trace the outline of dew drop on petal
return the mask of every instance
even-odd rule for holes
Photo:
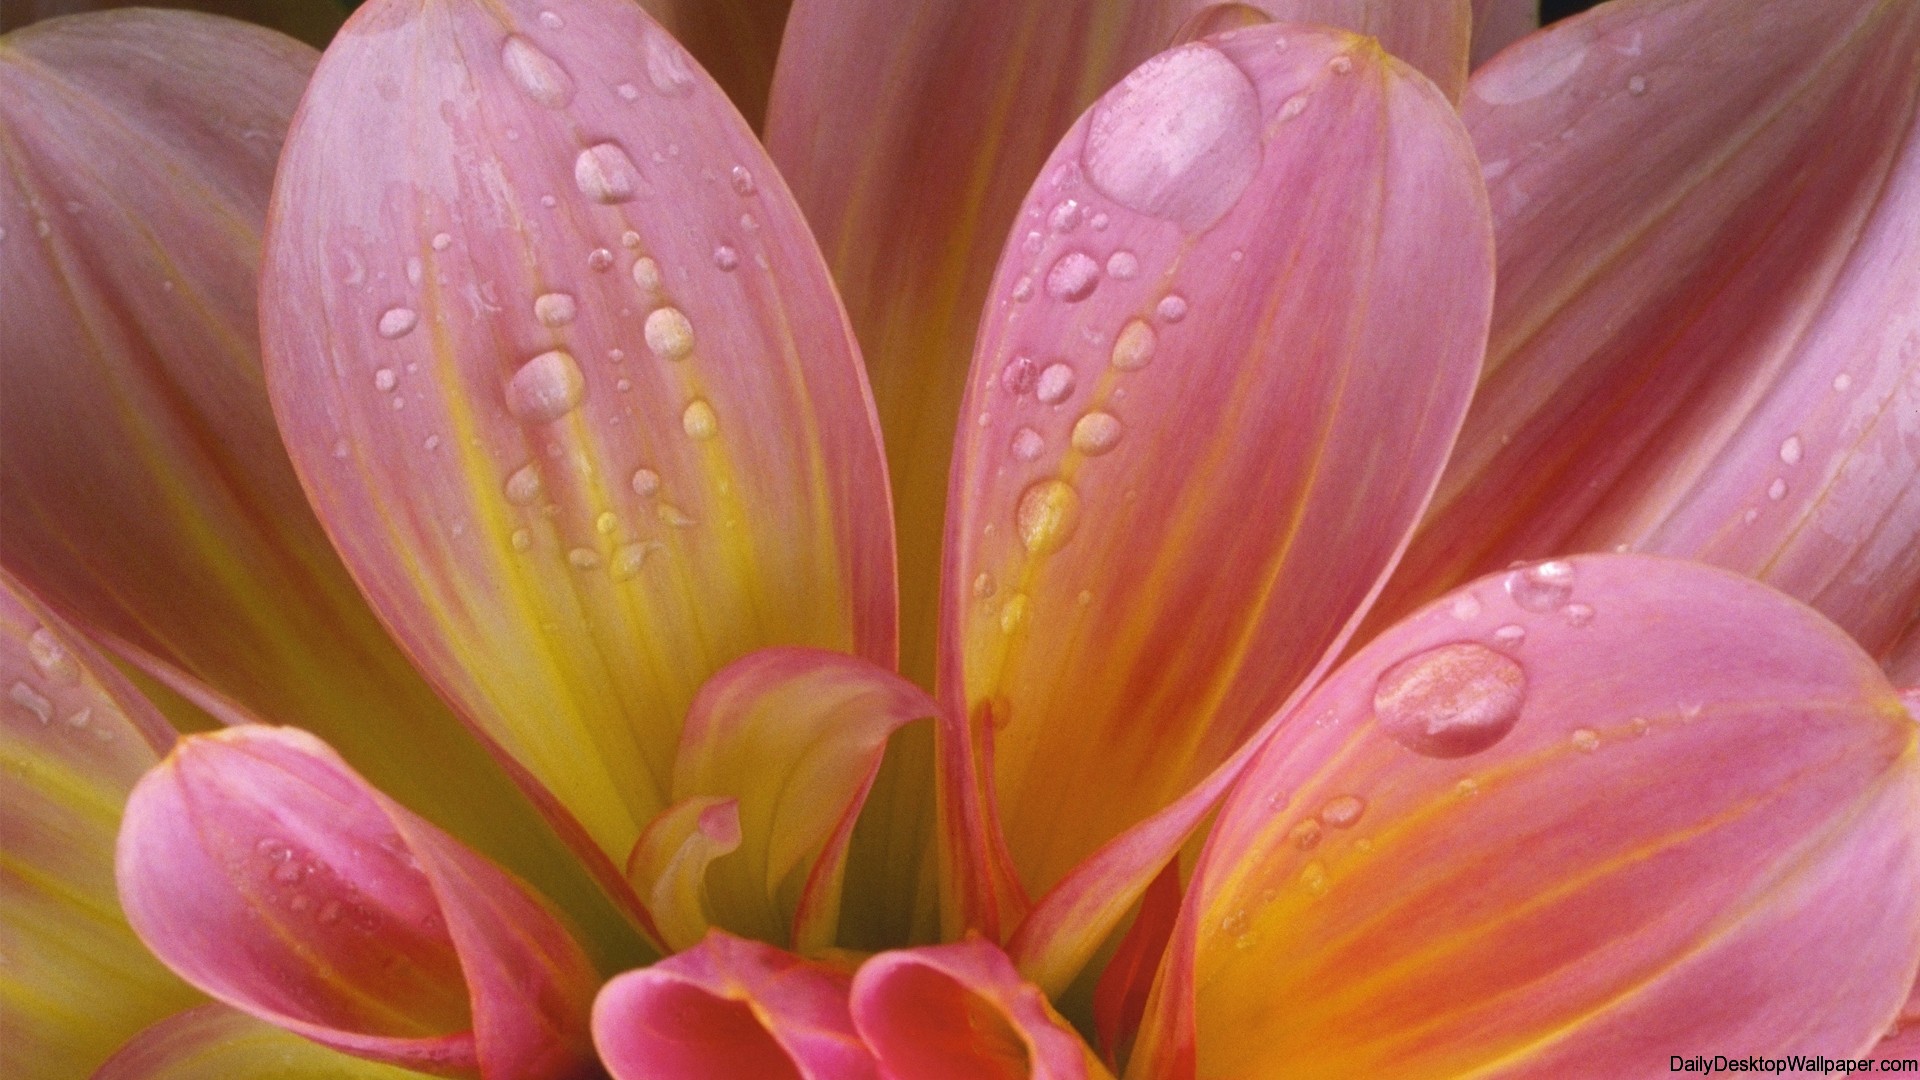
[[[1080,498],[1076,489],[1064,480],[1050,479],[1033,483],[1021,496],[1016,511],[1016,527],[1022,543],[1031,554],[1043,554],[1059,550],[1070,540],[1077,526],[1080,512]]]
[[[1594,609],[1589,605],[1581,603],[1570,603],[1563,608],[1561,613],[1567,624],[1576,628],[1590,625],[1594,617]]]
[[[1050,365],[1041,372],[1036,382],[1036,396],[1039,401],[1048,404],[1056,404],[1064,400],[1073,390],[1076,379],[1074,369],[1063,361]]]
[[[1324,832],[1320,822],[1312,817],[1300,821],[1289,830],[1288,836],[1295,846],[1303,851],[1313,850],[1322,840]]]
[[[502,48],[501,60],[510,79],[520,92],[543,107],[558,109],[568,104],[574,96],[574,86],[571,78],[557,61],[522,36],[512,35],[507,38]]]
[[[1575,749],[1584,753],[1594,753],[1600,748],[1601,740],[1597,732],[1587,728],[1580,728],[1571,733],[1570,742]]]
[[[657,92],[667,96],[683,96],[690,92],[694,82],[694,76],[680,47],[663,32],[655,32],[648,36],[645,62],[649,81]]]
[[[595,271],[605,271],[613,265],[614,259],[612,252],[605,248],[595,248],[589,253],[587,261],[589,268]]]
[[[730,272],[739,266],[739,257],[736,249],[727,245],[720,245],[715,248],[713,254],[713,260],[716,267],[724,272]]]
[[[635,542],[623,545],[615,551],[609,571],[614,580],[621,581],[630,579],[640,571],[651,549],[648,544]]]
[[[1116,338],[1110,356],[1111,363],[1117,369],[1131,371],[1145,367],[1151,360],[1157,348],[1157,336],[1152,327],[1144,320],[1136,318],[1127,323]]]
[[[575,318],[577,311],[577,303],[572,295],[560,292],[551,292],[537,297],[534,303],[535,318],[543,325],[552,328],[568,324]]]
[[[1003,367],[1000,378],[1001,385],[1009,393],[1017,397],[1023,395],[1033,388],[1037,375],[1034,363],[1028,356],[1016,356]]]
[[[1568,562],[1553,560],[1526,565],[1509,573],[1505,581],[1505,589],[1517,605],[1528,611],[1541,612],[1553,610],[1566,604],[1573,590],[1574,567]]]
[[[555,350],[541,354],[524,364],[509,380],[506,394],[509,411],[517,419],[525,423],[544,424],[558,420],[577,408],[585,396],[584,378],[574,358],[566,352]]]
[[[1259,169],[1262,155],[1260,106],[1256,90],[1245,72],[1219,50],[1201,42],[1166,51],[1142,64],[1093,106],[1081,159],[1088,179],[1097,190],[1129,209],[1177,223],[1189,232],[1200,231],[1220,219],[1238,200]]]
[[[1527,635],[1525,628],[1517,624],[1506,624],[1495,629],[1492,636],[1496,642],[1511,647],[1516,647],[1524,643]]]
[[[658,357],[665,360],[679,360],[690,354],[694,346],[693,329],[689,320],[679,309],[669,306],[658,308],[649,314],[644,325],[644,336],[650,350]]]
[[[633,264],[632,275],[636,285],[645,290],[656,292],[661,288],[662,280],[658,264],[650,257],[642,257]]]
[[[732,188],[737,194],[744,197],[754,195],[757,189],[755,180],[751,172],[744,165],[735,165],[730,172],[729,181]]]
[[[1774,478],[1767,489],[1767,497],[1772,501],[1781,501],[1788,492],[1788,486],[1784,478]]]
[[[1099,265],[1085,252],[1073,251],[1062,255],[1048,271],[1044,286],[1047,293],[1053,299],[1071,303],[1086,299],[1097,287],[1100,275]]]
[[[1044,450],[1044,438],[1031,427],[1021,427],[1012,436],[1010,451],[1017,460],[1030,463],[1040,457]]]
[[[383,392],[391,392],[397,388],[398,376],[392,369],[382,368],[375,371],[374,383],[376,390]]]
[[[1107,261],[1107,274],[1117,280],[1129,280],[1136,276],[1139,270],[1138,258],[1131,251],[1119,250],[1111,254]]]
[[[42,677],[57,684],[74,685],[81,681],[81,670],[79,664],[50,631],[43,627],[36,627],[29,636],[27,647],[31,661]]]
[[[1350,828],[1358,822],[1364,814],[1367,805],[1364,799],[1355,795],[1342,795],[1329,800],[1322,808],[1318,817],[1325,825],[1335,828]]]
[[[395,339],[405,336],[417,326],[419,316],[413,309],[406,307],[395,307],[389,309],[382,314],[377,323],[377,331],[382,338]]]
[[[659,491],[661,484],[661,479],[658,473],[651,469],[641,468],[634,472],[631,479],[631,487],[638,494],[644,497],[651,497]]]
[[[581,192],[594,201],[603,204],[615,204],[631,200],[636,196],[640,182],[638,169],[626,151],[615,142],[602,142],[582,150],[576,158],[574,173],[575,181]]]
[[[1379,677],[1373,701],[1375,713],[1384,732],[1415,753],[1438,758],[1460,757],[1485,751],[1507,735],[1518,719],[1526,690],[1526,676],[1517,662],[1499,652],[1478,643],[1455,643],[1428,649],[1391,666]]]
[[[689,437],[698,440],[705,440],[714,437],[718,430],[717,418],[711,406],[704,400],[696,399],[684,408],[682,419],[683,432]]]
[[[600,565],[601,557],[597,552],[586,548],[573,548],[568,553],[568,561],[575,568],[581,570],[590,570]]]
[[[1787,465],[1796,465],[1801,461],[1803,454],[1803,443],[1799,435],[1793,435],[1784,440],[1780,445],[1778,452],[1780,460]]]
[[[1072,429],[1071,444],[1077,451],[1090,456],[1102,455],[1112,450],[1119,442],[1122,434],[1122,427],[1119,420],[1110,413],[1095,411],[1081,416]]]
[[[537,502],[542,497],[544,489],[542,477],[536,466],[530,463],[518,469],[509,476],[505,485],[505,497],[509,503],[518,506],[527,506]]]
[[[1164,321],[1170,323],[1177,323],[1184,318],[1188,310],[1188,304],[1184,297],[1178,294],[1169,294],[1159,302],[1156,308],[1156,314]]]

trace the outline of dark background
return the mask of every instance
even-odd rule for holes
[[[1599,0],[1542,0],[1541,11],[1543,24],[1573,14],[1586,10],[1596,4]]]

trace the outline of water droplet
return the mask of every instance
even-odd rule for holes
[[[635,102],[640,96],[640,91],[633,83],[623,82],[616,87],[616,92],[621,99],[628,102]]]
[[[1031,358],[1024,356],[1016,356],[1003,367],[1000,379],[1002,387],[1008,392],[1017,397],[1023,395],[1033,388],[1037,375],[1035,366]]]
[[[568,562],[575,568],[581,570],[588,570],[598,567],[601,562],[601,557],[597,552],[586,548],[575,548],[568,551]]]
[[[1574,569],[1571,563],[1555,560],[1537,563],[1519,568],[1508,574],[1505,583],[1506,590],[1517,605],[1528,611],[1545,612],[1563,606],[1568,600],[1573,589]]]
[[[1099,282],[1100,270],[1098,264],[1084,252],[1074,251],[1062,255],[1048,271],[1045,281],[1045,288],[1048,295],[1054,299],[1069,303],[1082,301],[1092,294]]]
[[[682,421],[683,430],[688,437],[698,440],[705,440],[714,437],[718,430],[717,418],[711,406],[704,400],[696,399],[683,410]]]
[[[1803,458],[1803,443],[1799,435],[1791,435],[1780,444],[1778,452],[1780,460],[1787,465],[1797,465]]]
[[[1018,631],[1025,623],[1029,610],[1029,599],[1023,594],[1017,594],[1005,601],[1000,614],[999,623],[1002,633],[1010,635]]]
[[[1850,388],[1852,381],[1850,374],[1842,373],[1835,376],[1831,384],[1833,389],[1838,392],[1844,392]]]
[[[1157,345],[1157,336],[1151,326],[1144,320],[1136,318],[1127,323],[1115,339],[1110,358],[1113,366],[1121,370],[1137,370],[1146,366],[1154,355]]]
[[[1449,605],[1449,609],[1454,618],[1464,621],[1472,620],[1478,617],[1483,609],[1478,597],[1471,593],[1464,593],[1455,597]]]
[[[1650,735],[1652,726],[1649,720],[1643,717],[1634,717],[1629,721],[1629,725],[1636,735],[1643,736]]]
[[[631,479],[631,487],[638,494],[644,497],[654,496],[659,491],[661,484],[661,479],[658,473],[651,469],[641,468],[634,472]]]
[[[32,715],[44,726],[52,721],[54,709],[50,700],[24,681],[16,681],[9,688],[9,699],[18,707]]]
[[[614,580],[623,581],[631,578],[640,571],[651,549],[648,544],[635,542],[624,545],[616,550],[610,568],[610,573]]]
[[[690,528],[697,524],[696,520],[677,507],[670,504],[663,503],[657,509],[657,515],[661,522],[673,528]]]
[[[1033,283],[1030,275],[1022,275],[1015,283],[1011,291],[1012,298],[1018,302],[1024,302],[1031,299],[1033,292]]]
[[[1301,851],[1311,850],[1318,846],[1323,836],[1323,831],[1320,822],[1312,817],[1299,821],[1288,833],[1289,838]]]
[[[599,272],[609,269],[613,264],[614,260],[613,253],[605,248],[595,248],[588,254],[587,263],[590,269]]]
[[[1593,753],[1601,747],[1601,739],[1597,732],[1587,728],[1581,728],[1571,732],[1570,741],[1575,749],[1583,753]]]
[[[1157,315],[1164,321],[1170,323],[1177,323],[1184,318],[1188,310],[1188,304],[1184,297],[1178,294],[1169,294],[1160,301],[1156,308]]]
[[[713,253],[713,260],[717,268],[723,271],[729,272],[735,269],[739,263],[739,257],[737,252],[732,246],[721,245],[716,247]]]
[[[530,463],[514,471],[508,478],[505,485],[505,497],[510,504],[523,507],[534,504],[542,497],[544,491],[542,478],[536,466]]]
[[[1031,554],[1043,554],[1058,550],[1069,541],[1078,523],[1080,499],[1077,491],[1065,480],[1049,479],[1033,483],[1021,496],[1016,511],[1016,524],[1022,543]]]
[[[618,517],[609,511],[603,511],[597,518],[595,523],[596,531],[603,535],[610,535],[618,528]]]
[[[1084,216],[1084,207],[1075,199],[1065,199],[1055,206],[1049,217],[1049,226],[1055,233],[1066,234],[1079,227]]]
[[[1770,484],[1767,491],[1768,498],[1773,501],[1781,501],[1788,492],[1788,486],[1784,478],[1775,478]]]
[[[566,352],[555,350],[538,355],[523,365],[509,380],[506,395],[509,412],[522,423],[545,424],[560,419],[579,406],[585,395],[584,378],[574,358]]]
[[[1507,624],[1495,629],[1492,636],[1497,643],[1511,647],[1516,647],[1525,642],[1526,634],[1525,628],[1517,624]]]
[[[404,336],[412,331],[418,323],[418,315],[413,309],[405,307],[394,307],[384,312],[378,320],[377,331],[381,337],[388,339],[396,339]]]
[[[564,28],[564,20],[558,13],[549,10],[540,12],[538,17],[542,26],[548,29],[557,30]]]
[[[82,674],[80,665],[52,633],[44,627],[36,627],[29,636],[27,648],[31,662],[42,677],[57,684],[72,685],[80,683]]]
[[[638,169],[624,149],[614,142],[602,142],[582,150],[576,159],[574,173],[576,184],[584,195],[601,204],[614,204],[631,200],[637,193],[640,181]]]
[[[1246,933],[1249,925],[1249,918],[1245,910],[1236,910],[1222,918],[1220,926],[1223,932],[1229,935],[1236,936]]]
[[[544,294],[535,299],[534,310],[536,320],[550,328],[562,326],[570,322],[576,317],[577,305],[574,297],[566,293],[555,292]]]
[[[1010,446],[1011,452],[1016,459],[1023,462],[1035,461],[1044,451],[1044,438],[1031,427],[1021,427],[1013,435]]]
[[[1324,864],[1316,860],[1306,864],[1302,869],[1299,880],[1310,893],[1316,896],[1323,896],[1328,890],[1328,876]]]
[[[1562,608],[1562,615],[1567,624],[1576,628],[1590,625],[1594,616],[1594,609],[1589,605],[1582,603],[1571,603]]]
[[[1477,643],[1457,643],[1434,647],[1398,662],[1380,676],[1374,695],[1374,710],[1384,732],[1409,749],[1427,756],[1445,758],[1460,757],[1484,751],[1508,735],[1517,720],[1525,696],[1526,678],[1520,666],[1507,656]]]
[[[730,172],[729,180],[731,188],[739,195],[744,197],[754,195],[758,187],[751,172],[744,165],[735,165]]]
[[[1096,189],[1131,210],[1174,221],[1191,233],[1209,227],[1233,207],[1258,170],[1262,154],[1260,105],[1254,86],[1240,67],[1211,45],[1195,43],[1164,52],[1140,66],[1092,108],[1082,160],[1089,180]]]
[[[681,47],[663,32],[649,34],[646,47],[646,65],[649,81],[659,93],[669,96],[682,96],[690,92],[695,79]]]
[[[374,382],[375,388],[382,392],[391,392],[397,388],[398,376],[392,369],[382,368],[375,371]]]
[[[527,529],[521,528],[514,531],[510,537],[510,544],[515,551],[522,552],[529,550],[532,544],[531,535]]]
[[[442,232],[434,235],[431,240],[431,246],[434,251],[445,251],[452,245],[452,237],[447,232]]]
[[[1630,77],[1627,84],[1629,92],[1635,96],[1643,95],[1647,89],[1647,80],[1642,76],[1637,74]]]
[[[1131,251],[1119,250],[1110,255],[1107,262],[1107,274],[1118,280],[1129,280],[1137,275],[1139,268],[1138,259]]]
[[[679,309],[669,306],[659,308],[650,313],[644,325],[644,336],[650,350],[659,358],[670,361],[682,359],[691,353],[694,346],[693,329],[689,320]]]
[[[1291,121],[1301,115],[1307,107],[1309,102],[1309,95],[1303,92],[1291,96],[1284,102],[1278,112],[1278,118],[1282,121]]]
[[[1052,364],[1040,372],[1036,385],[1036,397],[1043,403],[1056,404],[1064,400],[1072,391],[1075,384],[1075,371],[1070,365],[1061,362]]]
[[[1480,793],[1480,785],[1477,780],[1469,777],[1460,780],[1455,787],[1455,796],[1461,798],[1470,798],[1476,796]]]
[[[1118,419],[1109,413],[1096,411],[1085,414],[1076,422],[1071,434],[1071,444],[1077,450],[1090,456],[1102,455],[1112,450],[1121,439],[1122,427]]]
[[[544,107],[556,109],[566,106],[574,97],[574,86],[571,78],[555,60],[519,34],[507,37],[502,49],[502,63],[515,86],[530,99]]]
[[[992,596],[996,587],[994,580],[990,574],[981,573],[974,580],[972,587],[972,592],[975,598],[984,600]]]
[[[1355,795],[1342,795],[1329,800],[1320,811],[1319,818],[1327,826],[1343,829],[1353,827],[1364,814],[1367,805],[1364,799]]]
[[[637,286],[650,292],[656,292],[661,288],[662,280],[658,265],[651,257],[642,257],[633,264],[632,276]]]

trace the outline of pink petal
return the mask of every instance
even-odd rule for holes
[[[1179,911],[1182,894],[1177,865],[1169,864],[1154,880],[1145,893],[1134,921],[1099,977],[1094,997],[1095,1026],[1100,1046],[1109,1066],[1124,1058],[1143,1019],[1151,988]]]
[[[812,239],[758,144],[716,86],[648,16],[624,0],[432,4],[377,0],[361,8],[320,67],[281,164],[263,288],[269,381],[289,447],[322,519],[369,598],[422,668],[559,816],[573,819],[591,859],[608,875],[668,799],[680,723],[700,684],[730,661],[768,643],[826,646],[890,664],[893,654],[892,560],[882,461],[857,356]]]
[[[550,909],[521,883],[372,788],[321,742],[297,730],[249,725],[185,738],[133,791],[120,835],[117,866],[121,902],[142,941],[187,981],[233,1007],[348,1053],[437,1072],[475,1070],[486,1079],[580,1076],[592,1059],[585,1022],[596,979],[584,955]]]
[[[344,20],[344,10],[333,2],[315,3],[311,0],[165,0],[164,7],[193,10],[223,16],[273,28],[316,47],[324,48]],[[11,0],[0,14],[0,31],[11,31],[42,20],[85,12],[95,12],[137,6],[125,0]]]
[[[876,1056],[884,1075],[923,1080],[1074,1080],[1110,1076],[1037,988],[1023,982],[1006,956],[983,939],[971,938],[954,944],[887,952],[867,960],[854,977],[851,1002],[854,1024]]]
[[[1509,45],[1538,29],[1540,25],[1540,0],[1472,0],[1473,22],[1470,60],[1473,67],[1477,68]]]
[[[398,1067],[347,1056],[223,1005],[209,1004],[173,1015],[141,1032],[93,1075],[93,1080],[232,1080],[270,1077],[274,1080],[406,1080],[427,1075]]]
[[[496,766],[403,658],[362,600],[311,512],[275,429],[260,370],[255,303],[260,237],[280,142],[318,54],[260,27],[185,12],[119,11],[51,22],[11,35],[0,55],[0,123],[8,130],[0,192],[0,277],[6,282],[5,365],[1,365],[0,554],[9,568],[95,632],[214,687],[256,713],[318,732],[387,789],[554,888],[582,916],[595,916],[596,892]],[[609,940],[626,931],[602,914],[593,923]]]
[[[1920,7],[1910,4],[1835,5],[1818,0],[1614,4],[1549,28],[1478,72],[1463,111],[1490,181],[1501,265],[1486,375],[1435,504],[1377,618],[1381,623],[1457,582],[1523,557],[1620,547],[1700,559],[1756,576],[1820,609],[1876,654],[1886,649],[1920,605],[1920,287],[1920,67]]]
[[[1360,38],[1329,32],[1266,25],[1164,53],[1131,76],[1067,135],[1028,203],[1036,223],[1068,203],[1109,220],[1108,229],[1014,236],[1003,259],[978,346],[955,470],[947,557],[943,694],[992,746],[991,790],[1021,886],[1042,892],[1098,847],[1175,800],[1223,762],[1337,651],[1426,502],[1476,377],[1491,290],[1491,253],[1477,169],[1449,104],[1425,81]],[[1380,467],[1381,440],[1394,443],[1394,468]],[[1142,889],[1164,859],[1145,865]]]
[[[764,121],[769,90],[791,0],[642,0],[644,6],[697,60],[711,74],[752,127],[759,130]]]
[[[596,1046],[616,1080],[731,1080],[745,1077],[799,1080],[875,1080],[873,1057],[854,1031],[847,1004],[849,977],[837,969],[715,931],[696,947],[651,966],[616,977],[602,989],[594,1006],[593,1029]]]
[[[163,718],[78,634],[4,572],[0,572],[0,727],[0,837],[4,837],[4,859],[0,859],[0,925],[4,925],[4,962],[0,969],[0,1054],[17,1080],[51,1080],[87,1074],[124,1040],[149,1023],[197,1000],[197,995],[154,961],[126,924],[116,900],[112,872],[113,841],[127,794],[175,738]]]
[[[789,941],[800,951],[813,953],[834,941],[851,832],[881,763],[890,736],[908,722],[933,716],[938,710],[930,697],[892,672],[855,657],[813,649],[781,648],[755,652],[717,673],[701,690],[689,710],[675,762],[672,791],[676,800],[723,796],[737,801],[739,852],[715,866],[709,876],[715,921],[733,932],[772,941]]]
[[[1632,556],[1589,556],[1482,579],[1397,625],[1346,663],[1281,725],[1227,802],[1201,855],[1129,1076],[1273,1075],[1299,1060],[1338,1061],[1358,1073],[1419,1076],[1486,1074],[1571,1077],[1663,1074],[1673,1052],[1858,1055],[1880,1035],[1905,999],[1920,952],[1920,837],[1911,826],[1920,800],[1916,728],[1870,658],[1818,614],[1746,578],[1692,564]]]

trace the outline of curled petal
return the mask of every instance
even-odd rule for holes
[[[706,872],[713,861],[740,848],[742,837],[738,800],[717,796],[695,796],[673,804],[646,827],[626,860],[626,875],[647,907],[662,942],[670,950],[688,949],[705,937],[714,918]]]
[[[616,1080],[725,1080],[736,1077],[785,1077],[794,1080],[878,1080],[872,1055],[854,1031],[847,1004],[849,977],[840,970],[716,931],[695,947],[612,980],[601,990],[593,1009],[593,1034],[602,1059]]]
[[[176,1014],[147,1028],[121,1049],[93,1076],[93,1080],[265,1080],[407,1080],[427,1075],[391,1065],[350,1057],[223,1005],[209,1004]]]
[[[1920,837],[1912,827],[1920,795],[1916,726],[1869,657],[1819,614],[1749,579],[1694,564],[1637,556],[1589,556],[1485,577],[1402,622],[1346,662],[1282,724],[1228,799],[1197,865],[1130,1076],[1279,1075],[1301,1061],[1339,1062],[1343,1070],[1390,1075],[1611,1076],[1663,1072],[1677,1047],[1740,1046],[1757,1055],[1859,1056],[1879,1037],[1905,1001],[1920,954]]]
[[[375,0],[359,10],[320,66],[281,163],[262,292],[269,386],[297,469],[354,576],[419,665],[545,799],[578,822],[586,850],[607,875],[665,806],[681,721],[699,685],[728,662],[767,643],[808,644],[893,660],[892,562],[883,465],[855,348],[806,225],[752,135],[715,85],[638,6],[618,0],[417,3]],[[370,128],[398,133],[369,143]]]
[[[944,588],[943,704],[992,741],[991,792],[1021,886],[1047,890],[1087,854],[1175,800],[1220,765],[1307,680],[1326,665],[1399,550],[1433,487],[1476,378],[1492,289],[1490,236],[1476,162],[1450,105],[1425,79],[1355,35],[1270,24],[1166,51],[1129,76],[1068,133],[1028,199],[1028,221],[1009,241],[982,328],[955,466]],[[1041,232],[1063,206],[1105,226]],[[1380,467],[1381,439],[1395,444],[1394,468]]]
[[[854,977],[851,1001],[854,1024],[875,1055],[884,1074],[917,1080],[1082,1080],[1111,1076],[1037,988],[1023,981],[1006,956],[990,943],[976,937],[954,944],[882,953],[866,961]]]
[[[80,635],[0,571],[0,711],[0,832],[6,851],[0,861],[0,925],[5,925],[5,963],[0,965],[0,1045],[10,1068],[24,1080],[53,1080],[86,1074],[143,1026],[199,998],[153,960],[128,927],[115,897],[112,862],[113,842],[128,792],[175,738],[164,720]]]
[[[1617,547],[1698,559],[1756,576],[1820,609],[1875,654],[1883,652],[1920,606],[1920,300],[1920,65],[1920,7],[1910,4],[1833,4],[1820,0],[1674,0],[1608,6],[1548,28],[1477,72],[1462,111],[1485,166],[1496,219],[1499,283],[1485,377],[1430,513],[1376,615],[1379,626],[1466,578],[1529,557]]]
[[[586,959],[553,912],[521,883],[370,787],[321,742],[297,730],[248,725],[186,738],[134,788],[119,839],[116,877],[128,920],[149,948],[186,980],[227,1004],[344,1052],[434,1072],[476,1072],[484,1078],[563,1078],[581,1075],[592,1059],[585,1025],[596,978]]]

